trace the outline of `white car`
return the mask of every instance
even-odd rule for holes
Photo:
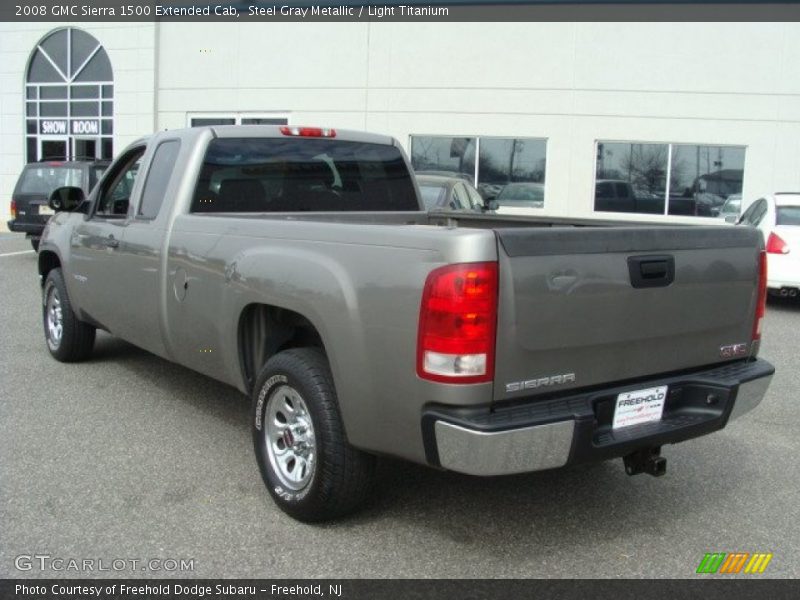
[[[768,287],[771,292],[783,296],[796,297],[800,291],[800,192],[795,193],[777,193],[758,199],[751,204],[740,218],[739,224],[758,227],[763,232],[768,258]]]

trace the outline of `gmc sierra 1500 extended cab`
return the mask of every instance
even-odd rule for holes
[[[486,476],[550,469],[587,461],[623,457],[627,473],[664,474],[660,447],[717,431],[761,402],[774,371],[757,356],[765,299],[765,262],[762,239],[757,229],[710,226],[666,226],[450,212],[424,213],[406,156],[394,139],[377,135],[304,127],[232,126],[161,132],[124,150],[86,199],[76,187],[56,190],[49,201],[57,213],[47,224],[38,261],[43,293],[43,323],[48,350],[59,361],[89,358],[98,327],[162,357],[238,388],[252,397],[252,430],[256,459],[268,490],[282,510],[301,520],[329,519],[353,510],[369,493],[376,455],[390,455],[453,471]]]

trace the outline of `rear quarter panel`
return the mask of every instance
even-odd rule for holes
[[[414,225],[377,225],[186,215],[175,220],[169,252],[168,280],[173,281],[178,269],[185,269],[189,283],[187,297],[180,303],[172,293],[168,298],[166,326],[176,360],[247,391],[239,356],[238,323],[244,309],[251,304],[265,304],[296,311],[313,323],[322,338],[331,366],[348,439],[354,446],[424,462],[420,423],[422,408],[426,403],[489,404],[492,384],[457,386],[434,384],[418,379],[415,369],[418,316],[423,285],[429,271],[446,263],[496,260],[496,242],[493,232]],[[218,354],[200,352],[200,347],[218,344]]]

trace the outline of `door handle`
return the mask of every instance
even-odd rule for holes
[[[109,248],[115,249],[119,247],[119,242],[113,235],[109,235],[104,241],[105,246]]]

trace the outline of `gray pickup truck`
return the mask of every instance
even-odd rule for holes
[[[425,213],[405,155],[396,140],[378,135],[304,127],[232,126],[161,132],[131,145],[113,163],[87,199],[78,188],[59,188],[49,200],[56,213],[43,235],[38,262],[43,294],[43,323],[47,346],[56,360],[76,361],[90,357],[97,327],[164,358],[231,385],[252,398],[252,429],[256,459],[267,487],[280,509],[306,522],[334,518],[356,508],[369,495],[376,455],[391,455],[435,467],[481,476],[521,473],[622,456],[628,473],[664,474],[666,463],[660,447],[717,431],[761,402],[775,370],[757,356],[765,299],[765,257],[760,232],[750,228],[670,226],[448,212]]]

